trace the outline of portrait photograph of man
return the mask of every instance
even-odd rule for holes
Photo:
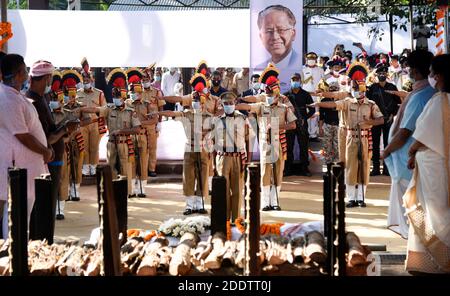
[[[302,32],[301,27],[302,5],[302,1],[296,0],[291,0],[287,1],[251,1],[251,8],[251,68],[256,69],[264,69],[270,62],[282,71],[285,69],[299,69],[302,65]]]

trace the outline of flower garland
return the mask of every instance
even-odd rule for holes
[[[281,231],[280,228],[285,224],[283,223],[273,223],[271,224],[261,224],[260,227],[260,233],[261,235],[272,234],[281,235]],[[242,218],[238,218],[235,220],[235,224],[240,233],[242,234],[245,232],[244,219]],[[228,237],[228,224],[230,223],[227,223],[227,239]],[[230,239],[231,237],[231,229],[230,231]]]
[[[180,237],[187,232],[193,232],[198,234],[202,234],[205,230],[210,228],[211,222],[209,217],[201,216],[194,217],[190,217],[183,220],[181,219],[176,219],[172,218],[166,221],[161,224],[158,230],[167,236]]]

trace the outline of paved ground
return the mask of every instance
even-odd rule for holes
[[[388,252],[404,253],[406,249],[406,241],[402,239],[396,234],[386,228],[390,180],[387,176],[372,177],[367,192],[367,208],[359,208],[347,209],[346,214],[347,229],[356,233],[365,244],[385,244]],[[262,212],[261,216],[263,222],[288,222],[293,223],[322,220],[322,178],[320,174],[315,174],[312,178],[293,176],[285,178],[280,198],[283,211]],[[130,228],[157,229],[161,222],[171,217],[183,217],[182,213],[185,203],[182,194],[182,186],[180,182],[170,183],[150,184],[144,189],[149,197],[141,199],[129,199],[128,207],[129,217],[128,223]],[[56,234],[57,238],[65,238],[69,236],[76,237],[82,240],[87,240],[92,229],[98,226],[98,221],[95,185],[81,187],[81,202],[66,202],[66,219],[62,221],[57,221]],[[210,209],[210,200],[206,200],[207,209]]]

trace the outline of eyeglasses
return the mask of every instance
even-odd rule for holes
[[[270,36],[274,36],[275,32],[279,33],[278,34],[278,35],[283,36],[287,35],[288,31],[292,30],[293,28],[292,26],[291,28],[287,28],[283,29],[284,28],[274,29],[268,29],[264,31],[264,34]]]

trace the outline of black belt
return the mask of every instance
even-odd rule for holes
[[[326,124],[331,125],[338,125],[339,124],[338,120],[337,122],[325,122]]]

